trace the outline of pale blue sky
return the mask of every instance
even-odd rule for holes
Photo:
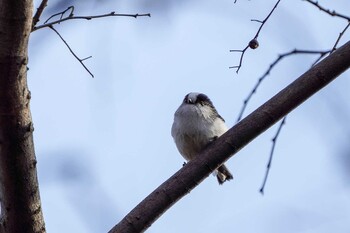
[[[231,1],[139,1],[110,2],[88,1],[76,2],[76,15],[93,15],[116,11],[122,13],[152,13],[152,18],[107,18],[98,20],[66,22],[55,27],[80,57],[94,56],[86,64],[95,76],[94,80],[74,58],[53,31],[45,29],[34,32],[30,37],[29,87],[32,93],[31,106],[35,130],[34,134],[42,202],[47,229],[50,233],[73,232],[107,232],[126,214],[155,188],[181,168],[183,161],[174,144],[170,134],[173,115],[186,93],[194,91],[206,93],[230,127],[235,123],[244,99],[258,79],[278,55],[293,49],[330,49],[347,22],[327,16],[304,1],[283,1],[263,29],[259,38],[260,48],[246,52],[243,65],[238,75],[228,67],[238,64],[238,54],[229,53],[229,49],[241,49],[254,36],[259,25],[249,19],[264,19],[276,1],[254,1],[238,0],[237,5]],[[222,186],[218,185],[215,177],[210,177],[177,203],[147,230],[151,233],[177,233],[238,232],[242,233],[273,232],[349,232],[350,204],[348,169],[343,164],[342,153],[349,155],[349,128],[347,121],[349,114],[348,89],[350,72],[345,74],[290,114],[279,138],[265,195],[261,196],[258,191],[262,182],[276,126],[267,131],[226,163],[236,178]],[[314,61],[314,56],[294,56],[286,59],[275,68],[254,96],[247,109],[247,113],[255,109],[304,72]],[[329,3],[323,0],[318,2],[350,16],[350,3],[346,0]],[[51,14],[55,1],[49,1],[48,13],[43,19]],[[340,44],[350,39],[348,31]],[[72,3],[67,3],[62,10]]]

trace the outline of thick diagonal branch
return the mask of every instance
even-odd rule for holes
[[[195,159],[189,162],[142,201],[113,228],[109,233],[143,232],[162,214],[182,197],[188,193],[209,175],[214,170],[254,139],[314,94],[324,87],[350,67],[350,41],[316,65],[248,116],[233,127],[222,136],[215,141]]]

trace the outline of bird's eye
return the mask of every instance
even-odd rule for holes
[[[183,103],[188,103],[188,95],[186,95],[183,101]]]
[[[190,98],[186,97],[183,102],[187,104],[194,104],[194,101]]]

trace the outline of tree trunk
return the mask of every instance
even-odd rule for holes
[[[45,232],[45,227],[42,213],[36,169],[36,161],[33,142],[33,127],[29,105],[30,95],[27,85],[28,40],[32,24],[32,16],[33,4],[32,0],[23,0],[19,1],[9,0],[1,0],[0,3],[0,183],[1,213],[0,232],[22,233],[33,232]]]

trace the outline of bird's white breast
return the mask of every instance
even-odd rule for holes
[[[212,114],[212,110],[207,106],[201,106],[200,108],[195,105],[182,104],[175,113],[173,126],[172,127],[172,135],[178,149],[182,155],[186,160],[191,160],[204,149],[206,145],[211,142],[214,138],[220,136],[227,131],[227,127],[222,119],[217,117],[213,118]]]

